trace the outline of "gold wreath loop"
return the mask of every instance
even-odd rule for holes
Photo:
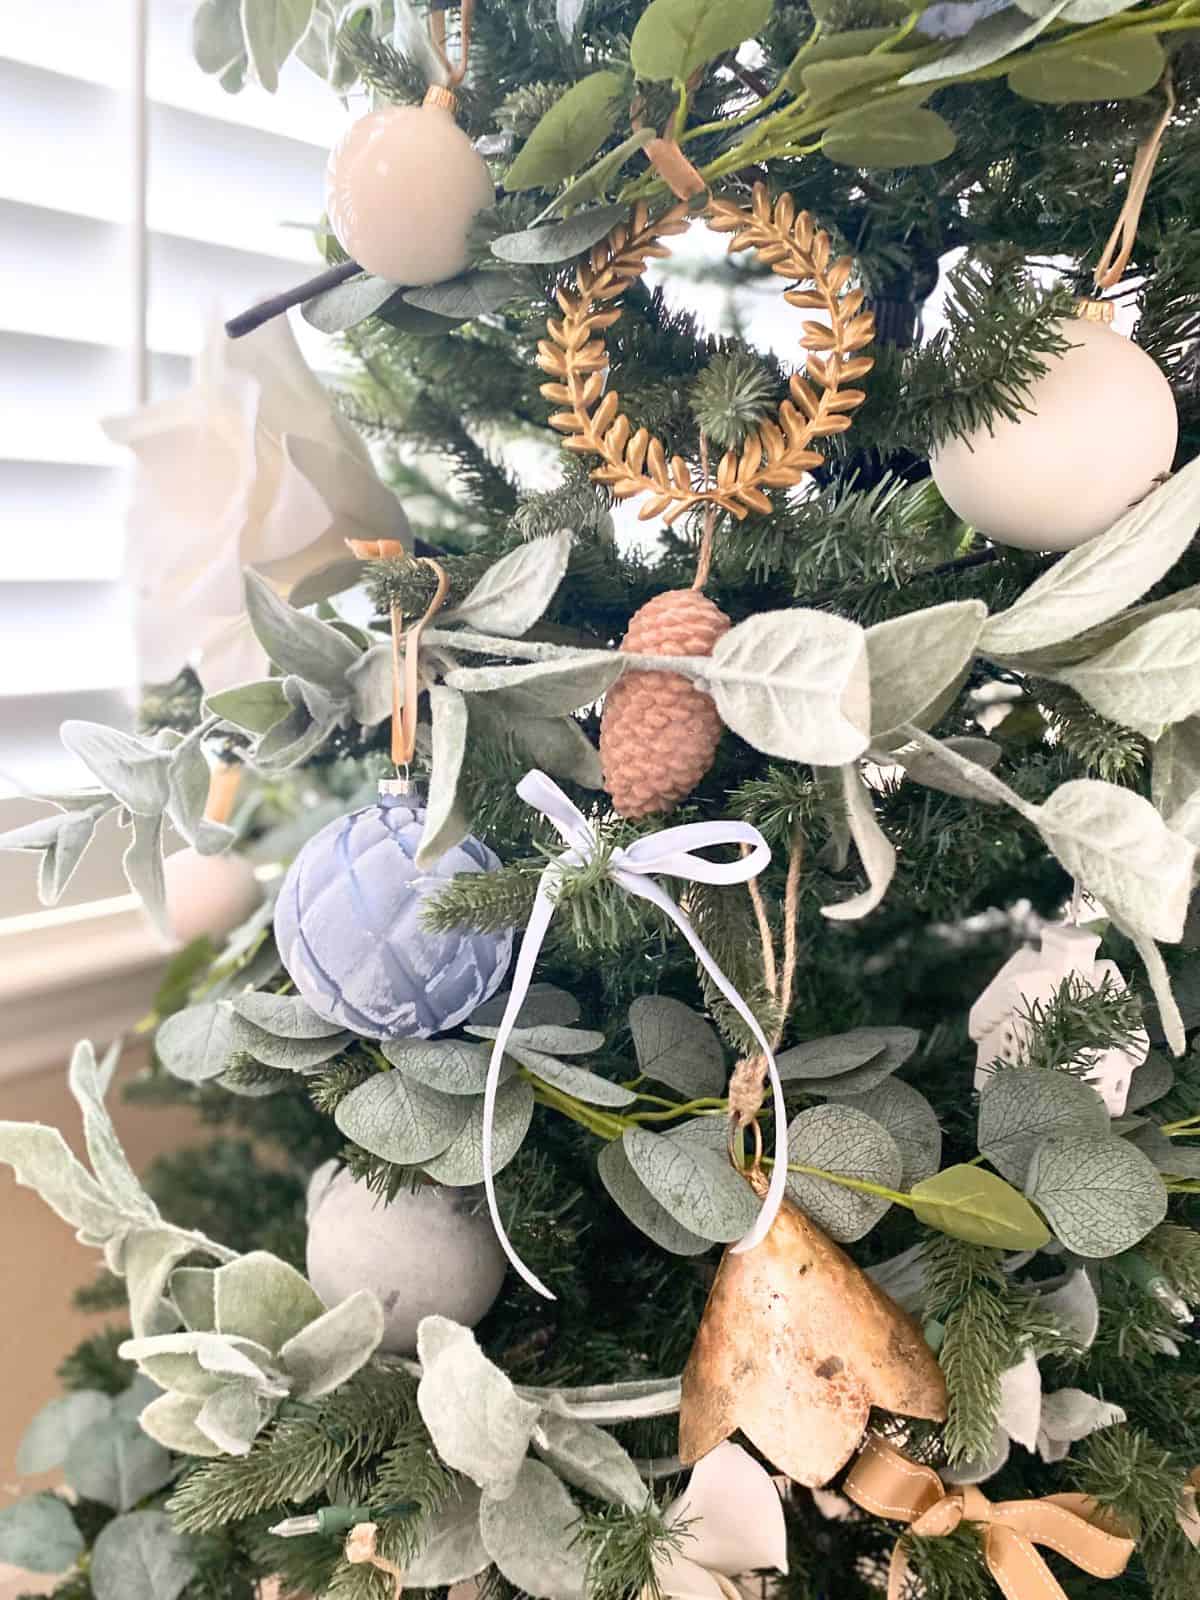
[[[563,317],[547,319],[548,338],[539,342],[537,364],[554,379],[540,388],[543,395],[565,408],[550,416],[550,424],[566,435],[565,448],[602,459],[590,476],[607,485],[618,501],[646,494],[640,520],[663,514],[668,525],[688,509],[703,504],[728,511],[740,521],[751,511],[766,513],[772,508],[765,489],[791,487],[825,459],[812,443],[851,427],[851,413],[866,399],[862,390],[848,386],[872,369],[872,358],[855,354],[874,338],[874,318],[863,306],[864,290],[846,288],[852,269],[851,257],[832,259],[830,239],[785,193],[772,204],[765,185],[755,184],[750,209],[714,198],[702,214],[713,231],[732,234],[730,252],[751,249],[775,274],[795,281],[783,296],[793,306],[826,312],[830,324],[806,319],[799,342],[808,354],[804,373],[795,373],[774,420],[763,420],[740,450],[729,449],[718,463],[714,482],[696,482],[683,456],[668,457],[660,440],[622,414],[617,390],[606,387],[609,361],[603,333],[620,318],[621,308],[607,306],[643,274],[648,259],[670,254],[661,239],[684,232],[693,213],[683,201],[652,220],[644,202],[592,249],[576,273],[576,290],[560,289],[556,296]]]

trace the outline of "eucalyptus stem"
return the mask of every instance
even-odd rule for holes
[[[815,1177],[854,1191],[874,1195],[911,1210],[915,1208],[910,1196],[895,1190],[870,1182],[811,1166],[789,1163],[787,1172]],[[774,1165],[770,1158],[763,1158],[763,1165]]]
[[[1158,1131],[1168,1137],[1186,1136],[1190,1134],[1200,1135],[1200,1113],[1178,1120],[1178,1121],[1160,1126]]]
[[[625,1129],[637,1125],[630,1120],[585,1104],[574,1096],[547,1083],[522,1067],[518,1073],[533,1085],[536,1100],[556,1110],[598,1136],[610,1142],[620,1137]]]

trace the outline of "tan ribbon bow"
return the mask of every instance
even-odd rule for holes
[[[842,1487],[845,1495],[869,1513],[906,1523],[916,1537],[943,1537],[955,1531],[964,1520],[981,1529],[986,1566],[1007,1600],[1068,1600],[1037,1549],[1038,1544],[1054,1550],[1094,1577],[1114,1578],[1123,1572],[1136,1546],[1101,1523],[1105,1514],[1086,1495],[1064,1494],[1033,1500],[992,1504],[976,1486],[946,1488],[935,1471],[907,1459],[878,1436],[872,1434]],[[902,1600],[908,1568],[907,1553],[901,1540],[894,1549],[889,1572],[888,1600]]]

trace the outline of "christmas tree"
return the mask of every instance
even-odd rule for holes
[[[63,1468],[72,1495],[33,1495],[0,1514],[0,1559],[62,1578],[59,1600],[246,1600],[262,1591],[361,1600],[467,1583],[494,1600],[736,1595],[750,1578],[789,1600],[1193,1599],[1199,1590],[1200,1078],[1193,885],[1200,834],[1200,384],[1199,11],[1192,0],[954,0],[911,10],[893,0],[479,0],[478,7],[203,0],[194,18],[197,62],[233,93],[250,77],[270,90],[291,53],[365,110],[332,157],[321,277],[233,320],[187,395],[110,426],[133,450],[146,690],[137,734],[72,721],[62,735],[96,780],[0,845],[38,851],[52,902],[108,810],[129,826],[128,879],[180,946],[155,1004],[153,1065],[129,1092],[199,1106],[219,1137],[134,1175],[104,1105],[115,1061],[81,1042],[69,1066],[91,1165],[47,1127],[3,1124],[0,1156],[104,1256],[90,1304],[121,1309],[125,1324],[65,1357],[62,1398],[29,1423],[20,1470]],[[299,357],[286,310],[339,339],[343,377],[326,392]],[[705,235],[728,247],[667,276],[670,245]],[[730,316],[713,332],[690,304],[714,292]]]

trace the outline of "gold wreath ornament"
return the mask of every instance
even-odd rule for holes
[[[848,428],[865,394],[851,384],[872,369],[872,358],[857,354],[874,336],[873,313],[863,310],[864,290],[846,288],[853,266],[851,257],[832,258],[830,237],[785,193],[772,203],[765,185],[754,186],[751,209],[712,198],[702,214],[712,230],[731,234],[730,253],[749,249],[776,274],[794,281],[783,297],[793,306],[824,312],[829,321],[804,320],[799,344],[808,352],[804,373],[794,373],[774,419],[761,421],[740,450],[730,448],[717,464],[714,481],[697,481],[683,456],[668,457],[660,440],[621,412],[618,391],[607,387],[609,357],[602,334],[620,318],[622,309],[609,305],[643,274],[648,259],[670,254],[660,240],[685,231],[693,213],[683,200],[653,219],[642,201],[594,247],[576,270],[576,289],[560,288],[555,296],[563,317],[547,319],[548,338],[539,341],[537,363],[554,381],[542,385],[541,394],[564,407],[548,419],[564,436],[564,448],[602,460],[590,473],[620,500],[646,495],[638,517],[643,520],[662,514],[668,524],[697,505],[726,510],[740,521],[750,512],[769,513],[772,505],[764,490],[792,487],[825,459],[813,443]]]

